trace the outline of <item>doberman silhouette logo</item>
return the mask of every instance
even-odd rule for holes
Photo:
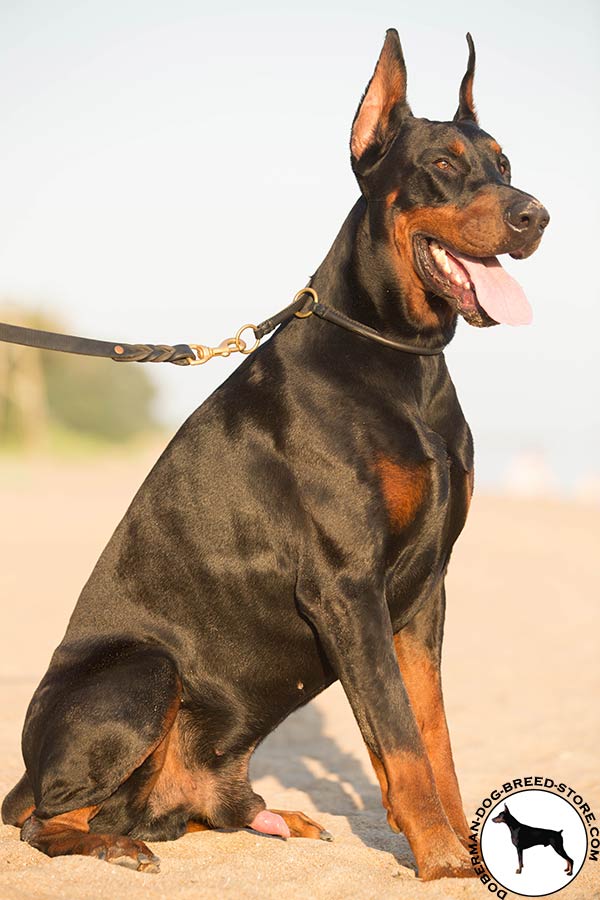
[[[516,894],[535,897],[554,893],[571,883],[582,867],[586,855],[587,839],[585,826],[578,812],[567,800],[550,791],[537,789],[520,791],[501,801],[490,811],[481,833],[481,850],[485,864],[497,882]]]

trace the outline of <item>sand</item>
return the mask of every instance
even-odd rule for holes
[[[599,741],[600,737],[599,688],[600,583],[598,560],[600,517],[596,509],[572,502],[491,497],[476,493],[469,522],[458,544],[450,568],[444,671],[446,705],[465,806],[469,817],[492,788],[509,778],[542,774],[574,785],[600,817]],[[419,882],[407,842],[387,829],[376,783],[359,733],[339,685],[334,686],[286,722],[256,752],[251,771],[255,788],[273,807],[301,809],[318,820],[335,835],[334,843],[268,838],[246,831],[191,834],[175,842],[151,845],[162,859],[160,875],[143,874],[81,857],[49,859],[21,842],[16,828],[0,827],[0,900],[45,898],[156,900],[160,898],[374,898],[480,898],[492,896],[478,881]],[[0,792],[3,796],[21,774],[20,732],[27,703],[62,633],[81,586],[150,464],[148,453],[84,463],[0,462],[2,627],[0,637]],[[556,897],[600,898],[600,864],[587,863],[573,884]]]

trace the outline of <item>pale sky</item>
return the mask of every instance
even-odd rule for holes
[[[472,31],[478,55],[475,96],[482,126],[502,143],[513,165],[513,184],[537,196],[550,210],[551,222],[539,252],[529,260],[505,264],[524,286],[534,310],[534,325],[519,329],[502,326],[481,332],[462,323],[446,357],[475,438],[480,482],[491,485],[503,480],[510,458],[523,447],[542,450],[566,487],[599,470],[600,426],[598,383],[600,323],[599,286],[595,265],[598,246],[598,114],[600,7],[595,2],[467,2],[349,2],[257,3],[149,2],[145,0],[2,0],[0,7],[0,297],[60,313],[73,332],[109,340],[217,343],[247,321],[257,322],[286,304],[322,260],[359,191],[349,167],[348,134],[354,111],[375,64],[387,26],[399,28],[409,70],[409,98],[415,114],[438,120],[452,118],[467,54],[464,32]],[[151,371],[159,386],[159,413],[170,426],[180,422],[229,373],[235,361],[216,362],[191,370],[164,366]]]

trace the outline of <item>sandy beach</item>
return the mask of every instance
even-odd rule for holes
[[[445,696],[458,773],[468,819],[491,789],[509,779],[540,774],[573,784],[600,817],[600,729],[598,639],[600,633],[599,510],[576,502],[484,496],[476,492],[469,521],[456,549],[450,569],[444,667]],[[133,900],[168,898],[352,898],[356,900],[395,898],[481,898],[491,895],[479,881],[419,882],[408,843],[387,828],[374,773],[341,688],[335,685],[271,734],[256,754],[251,769],[254,785],[270,806],[302,810],[332,831],[334,843],[268,838],[247,831],[194,833],[176,842],[151,845],[161,859],[161,874],[149,875],[79,857],[49,859],[20,841],[16,828],[0,827],[0,900],[126,898]],[[113,457],[93,462],[0,461],[0,521],[2,624],[0,631],[0,791],[2,797],[21,775],[20,733],[27,703],[59,640],[83,582],[155,456],[146,452],[132,457]],[[577,879],[560,894],[561,898],[600,898],[600,863],[587,862]]]

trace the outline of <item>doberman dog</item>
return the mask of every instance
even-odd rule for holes
[[[377,774],[390,827],[407,835],[422,879],[471,875],[467,831],[442,700],[440,661],[445,605],[444,578],[453,545],[465,522],[473,485],[473,443],[442,354],[426,354],[452,339],[459,315],[475,326],[529,321],[529,306],[517,283],[506,274],[493,254],[525,258],[537,248],[549,215],[535,198],[511,186],[509,161],[495,140],[479,127],[473,103],[474,49],[469,35],[469,61],[453,122],[436,122],[414,117],[406,100],[406,71],[398,33],[389,29],[376,68],[352,123],[351,162],[362,193],[309,285],[335,310],[414,350],[402,352],[313,316],[289,319],[187,420],[149,474],[84,586],[68,628],[27,711],[22,742],[26,773],[4,802],[3,820],[21,828],[21,838],[50,856],[76,853],[129,863],[142,870],[156,868],[157,859],[144,842],[175,839],[187,831],[221,827],[250,828],[274,835],[329,839],[323,828],[302,813],[270,810],[249,785],[248,768],[252,751],[280,722],[338,678],[344,687]]]
[[[520,823],[510,812],[506,804],[503,810],[491,820],[496,823],[506,823],[511,833],[511,839],[517,851],[518,857],[518,867],[515,874],[521,874],[523,867],[523,851],[535,845],[551,846],[557,854],[567,861],[567,867],[565,871],[568,875],[572,875],[573,869],[573,859],[569,857],[564,848],[562,833],[562,829],[559,831],[531,826]]]

